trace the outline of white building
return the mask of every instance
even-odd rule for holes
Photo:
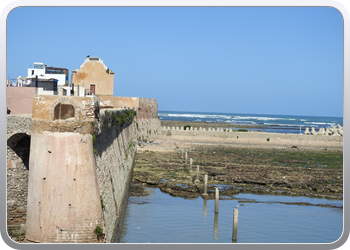
[[[36,76],[37,75],[39,80],[40,78],[45,79],[49,79],[53,78],[58,80],[58,86],[61,86],[68,85],[68,77],[69,73],[68,69],[62,68],[52,67],[48,67],[42,63],[34,62],[33,67],[34,68],[28,68],[28,74],[27,78],[32,78]]]
[[[67,94],[68,95],[70,95],[70,87],[68,87],[68,77],[69,73],[68,69],[64,68],[52,67],[47,67],[47,65],[40,62],[34,62],[33,64],[33,68],[28,68],[28,75],[26,80],[24,84],[23,85],[29,86],[33,86],[33,81],[36,77],[37,76],[38,81],[41,82],[45,82],[47,83],[49,79],[56,79],[57,81],[57,87],[62,87]]]

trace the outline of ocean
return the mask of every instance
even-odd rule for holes
[[[170,111],[159,111],[158,113],[160,120],[177,121],[182,121],[215,122],[223,122],[227,123],[227,127],[233,127],[232,124],[247,125],[262,125],[262,127],[256,128],[246,128],[249,130],[259,130],[263,132],[288,133],[292,133],[296,134],[303,133],[307,126],[310,130],[313,126],[317,131],[321,128],[331,128],[338,125],[343,126],[343,117],[332,117],[310,116],[282,115],[271,115],[253,114],[231,113],[194,112]]]

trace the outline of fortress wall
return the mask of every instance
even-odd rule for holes
[[[33,103],[33,117],[18,116],[8,115],[8,165],[8,231],[11,237],[19,233],[26,236],[26,240],[34,242],[71,243],[103,242],[119,242],[128,199],[128,191],[131,180],[136,147],[137,128],[136,121],[119,127],[112,115],[119,116],[126,109],[104,109],[100,111],[98,97],[70,97],[34,96]],[[71,106],[62,108],[62,112],[70,111],[74,106],[75,114],[61,119],[55,119],[55,108],[63,103]],[[94,231],[97,225],[103,228],[103,236],[98,238]],[[17,144],[25,157],[20,158],[21,154],[15,151]],[[40,105],[46,112],[39,112]],[[28,167],[30,172],[28,178]]]
[[[31,133],[31,141],[29,163],[28,195],[27,206],[26,240],[34,242],[67,243],[100,242],[93,230],[98,226],[103,224],[98,185],[97,181],[93,151],[93,142],[92,135],[97,112],[99,109],[97,97],[65,97],[40,95],[33,98],[33,107]]]
[[[93,154],[92,138],[92,134],[83,134],[71,132],[56,132],[42,131],[42,133],[32,131],[30,162],[30,173],[28,185],[28,195],[27,226],[26,239],[33,242],[68,243],[99,242],[94,231],[97,225],[103,224],[95,166],[95,162]]]
[[[123,107],[134,109],[137,111],[137,116],[136,118],[138,134],[138,140],[151,141],[155,140],[161,136],[161,125],[160,120],[158,117],[158,104],[156,99],[152,98],[128,97],[119,97],[103,96],[99,96],[101,102],[108,106],[112,106],[116,109],[125,108]]]
[[[30,146],[31,125],[32,121],[31,117],[26,117],[15,115],[7,115],[7,226],[8,234],[15,238],[19,239],[24,238],[26,230],[27,195],[28,193],[28,173]]]
[[[136,132],[134,123],[118,125],[114,117],[119,117],[121,113],[125,113],[125,109],[107,109],[99,111],[99,103],[97,98],[88,97],[56,98],[41,96],[35,96],[34,101],[34,111],[41,102],[50,107],[44,112],[33,112],[32,141],[32,146],[30,166],[34,166],[29,183],[27,233],[27,239],[36,242],[114,242],[119,240],[128,198],[128,189],[130,184],[136,148]],[[61,103],[67,103],[74,107],[75,113],[73,117],[52,120],[56,115],[55,107]],[[104,237],[99,237],[93,232],[97,225],[103,228]],[[48,215],[49,210],[53,216]],[[55,181],[50,180],[55,176]],[[49,112],[49,117],[45,114]]]
[[[343,147],[343,136],[333,136],[311,135],[290,134],[255,132],[232,132],[234,131],[225,132],[220,130],[214,131],[199,130],[196,128],[190,128],[194,130],[179,130],[182,128],[177,128],[163,127],[162,130],[163,135],[173,139],[190,142],[204,142],[211,143],[248,144],[270,145],[291,146],[305,146],[328,147]],[[267,141],[268,137],[270,141]]]
[[[101,110],[99,121],[96,125],[95,133],[96,137],[96,142],[94,146],[98,155],[95,154],[97,179],[98,181],[101,199],[103,205],[104,229],[106,242],[119,242],[121,234],[122,226],[128,200],[128,193],[129,187],[132,177],[133,165],[136,152],[136,127],[134,123],[128,124],[120,127],[113,121],[112,114],[119,116],[123,110],[109,110],[106,112]]]
[[[155,98],[139,98],[139,106],[137,112],[138,134],[138,140],[148,141],[152,141],[162,136],[161,127],[161,123],[159,118],[158,117],[158,104]]]

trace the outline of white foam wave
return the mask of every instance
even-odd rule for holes
[[[311,124],[322,125],[326,125],[331,123],[317,122],[304,122],[307,124]]]
[[[260,120],[264,121],[273,120],[289,120],[285,118],[280,118],[264,117],[248,117],[238,116],[234,116],[233,119],[251,120]]]
[[[181,117],[198,118],[217,118],[228,119],[232,118],[231,116],[223,115],[209,115],[193,114],[168,114],[163,116],[176,117]]]

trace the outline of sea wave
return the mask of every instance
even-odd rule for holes
[[[310,124],[323,125],[331,124],[332,123],[318,122],[305,122],[305,124]]]
[[[287,118],[280,118],[264,117],[252,117],[246,116],[248,117],[244,116],[245,117],[241,116],[234,116],[233,119],[251,120],[260,120],[264,121],[273,120],[290,120]]]
[[[219,118],[228,119],[232,118],[231,116],[223,115],[209,115],[193,114],[169,114],[165,115],[161,114],[161,116],[176,117],[181,117],[198,118]]]

